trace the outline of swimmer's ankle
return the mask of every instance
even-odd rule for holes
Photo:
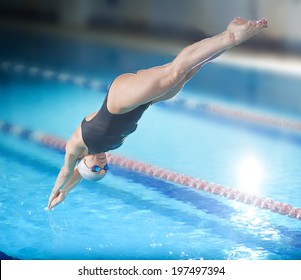
[[[221,34],[223,37],[223,42],[225,46],[226,49],[231,48],[237,45],[238,45],[238,44],[235,39],[235,37],[233,33],[227,30],[225,31]]]
[[[231,48],[237,45],[235,38],[233,34],[227,30],[223,32],[215,36],[214,36],[218,41],[220,43],[218,43],[220,47],[222,50],[226,50]]]

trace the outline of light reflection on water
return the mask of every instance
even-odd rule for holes
[[[242,155],[236,163],[236,174],[237,184],[238,188],[244,191],[255,194],[259,194],[261,192],[260,189],[264,184],[266,177],[266,168],[264,162],[260,156],[253,152],[253,153],[248,152],[248,153]]]

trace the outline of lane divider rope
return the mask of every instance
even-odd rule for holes
[[[288,120],[275,117],[268,116],[261,114],[234,109],[219,105],[215,104],[211,104],[199,103],[195,101],[189,100],[179,99],[175,98],[164,102],[166,103],[180,108],[182,107],[191,110],[205,112],[217,115],[224,117],[231,118],[239,120],[246,122],[250,122],[257,123],[262,125],[266,125],[281,129],[286,129],[298,132],[299,134],[301,131],[301,122],[299,121]]]
[[[36,67],[32,67],[21,64],[14,63],[8,62],[2,62],[0,65],[0,69],[5,72],[11,72],[21,74],[28,75],[32,77],[40,77],[42,78],[56,80],[60,82],[65,82],[84,87],[98,91],[102,91],[107,89],[108,84],[100,80],[90,80],[82,76],[77,76],[62,72],[61,73],[51,70],[47,69],[43,69]]]
[[[246,193],[236,189],[209,182],[196,178],[187,175],[181,174],[148,164],[127,158],[123,156],[110,153],[107,153],[109,163],[128,170],[164,180],[213,194],[218,195],[230,200],[233,200],[262,209],[266,209],[279,214],[286,215],[289,217],[301,220],[301,208],[295,208],[289,204],[275,201],[269,198],[262,197],[252,194]],[[31,142],[37,143],[56,150],[62,152],[65,150],[66,141],[53,136],[38,132],[5,122],[0,120],[0,131],[7,134],[12,135]]]
[[[197,112],[204,112],[228,118],[235,119],[246,122],[251,122],[263,125],[266,125],[280,129],[284,129],[291,130],[295,132],[301,133],[301,122],[268,116],[262,114],[249,112],[236,109],[232,109],[221,105],[200,103],[196,101],[178,98],[174,98],[164,102],[165,105],[178,108],[182,108]],[[109,86],[109,83],[99,80],[90,80],[82,76],[76,76],[65,73],[60,73],[50,70],[26,66],[27,65],[8,62],[0,62],[0,69],[5,72],[11,71],[17,73],[28,75],[34,77],[42,77],[46,79],[52,79],[61,82],[68,82],[75,85],[84,87],[98,91],[106,92]]]

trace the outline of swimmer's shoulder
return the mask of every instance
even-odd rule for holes
[[[66,152],[77,156],[83,155],[87,150],[87,148],[83,140],[82,135],[81,126],[79,125],[74,132],[66,144]]]

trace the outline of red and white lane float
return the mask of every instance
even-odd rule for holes
[[[196,178],[187,175],[181,174],[148,164],[124,157],[125,156],[107,153],[109,163],[128,170],[164,180],[189,187],[216,195],[218,195],[230,200],[234,200],[263,209],[267,209],[273,212],[301,220],[301,208],[296,208],[287,203],[277,202],[268,198],[262,197],[252,194],[246,193],[236,189],[209,182]],[[16,136],[25,140],[37,143],[56,150],[62,152],[65,150],[66,141],[53,136],[38,132],[5,122],[0,120],[0,132]]]

